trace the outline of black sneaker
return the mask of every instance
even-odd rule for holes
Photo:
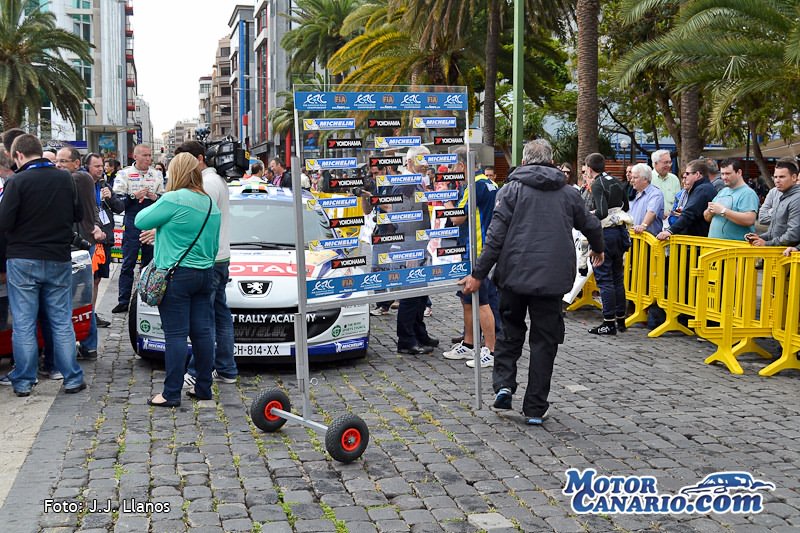
[[[98,314],[94,317],[96,318],[96,323],[97,327],[102,328],[106,328],[110,327],[111,323],[111,322],[101,318]]]
[[[625,320],[627,320],[623,317],[621,318],[616,318],[616,328],[619,333],[624,332],[628,329],[627,328]]]
[[[118,305],[113,308],[111,312],[114,314],[124,313],[128,312],[128,304],[126,303],[119,303]]]
[[[587,331],[591,334],[602,335],[617,335],[617,329],[615,326],[614,322],[608,322],[604,321],[601,325],[590,329]]]
[[[499,411],[504,411],[512,409],[512,394],[511,389],[504,387],[497,392],[492,408],[493,409]]]
[[[88,350],[81,346],[80,346],[77,353],[77,360],[93,361],[97,359],[98,355],[96,350]]]

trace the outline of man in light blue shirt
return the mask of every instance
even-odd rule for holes
[[[662,191],[651,183],[652,175],[650,168],[646,164],[640,163],[631,168],[632,183],[636,193],[635,198],[631,201],[629,213],[634,221],[633,232],[639,234],[646,231],[655,236],[663,229],[664,198]]]
[[[708,205],[703,217],[710,222],[708,238],[713,238],[742,241],[746,234],[753,232],[759,205],[759,199],[755,191],[746,184],[743,178],[743,166],[741,161],[737,159],[727,159],[721,163],[720,168],[722,178],[726,185]]]

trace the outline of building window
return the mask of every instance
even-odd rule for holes
[[[80,61],[73,61],[73,67],[83,79],[86,87],[87,93],[87,98],[93,98],[92,83],[92,65],[84,63]]]
[[[73,22],[73,33],[88,42],[91,42],[91,15],[71,15]]]
[[[221,89],[221,96],[230,96],[231,94],[231,87],[229,86],[223,86],[219,89]]]
[[[224,77],[230,76],[230,67],[228,66],[224,66],[220,68],[220,74],[223,78]]]
[[[73,3],[73,7],[76,9],[91,9],[92,7],[92,1],[90,0],[74,0]]]
[[[228,57],[230,54],[230,47],[222,47],[220,50],[220,56],[223,57]]]

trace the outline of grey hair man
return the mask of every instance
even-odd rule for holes
[[[552,163],[552,148],[546,140],[538,139],[526,144],[523,151],[523,164],[512,173],[496,196],[496,205],[481,254],[471,274],[460,281],[466,295],[477,291],[491,269],[495,267],[494,281],[500,290],[500,310],[504,334],[497,340],[493,374],[493,387],[496,394],[493,406],[494,410],[511,410],[512,396],[516,390],[517,361],[521,356],[527,330],[526,315],[531,316],[530,357],[528,384],[523,402],[523,412],[529,425],[541,425],[549,412],[548,398],[554,363],[559,344],[563,343],[565,331],[561,306],[561,297],[572,288],[577,268],[572,236],[573,227],[579,230],[588,238],[591,248],[590,256],[594,266],[602,264],[604,244],[600,221],[588,212],[577,190],[566,185],[565,175]]]
[[[721,175],[719,166],[715,160],[710,158],[704,158],[709,171],[709,179],[714,187],[716,192],[719,193],[726,185]]]
[[[681,191],[681,182],[675,175],[670,172],[672,162],[669,150],[660,149],[652,153],[651,158],[653,165],[652,178],[651,183],[662,191],[664,198],[664,218],[666,218],[671,210],[676,196]]]
[[[636,194],[630,205],[630,214],[634,222],[633,230],[637,235],[646,231],[655,236],[663,229],[663,214],[664,204],[662,191],[651,184],[652,178],[651,170],[645,163],[638,163],[631,168],[631,181]]]

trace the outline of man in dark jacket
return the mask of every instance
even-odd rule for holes
[[[521,355],[526,332],[526,313],[531,317],[530,351],[531,357],[527,388],[523,403],[523,412],[529,425],[541,425],[548,414],[548,398],[553,367],[558,347],[564,340],[564,325],[560,298],[572,288],[576,272],[576,255],[571,233],[573,228],[580,230],[588,239],[592,250],[590,254],[593,265],[602,265],[604,244],[600,221],[588,212],[577,190],[566,185],[565,174],[552,164],[552,148],[546,140],[538,139],[525,144],[523,155],[523,165],[515,170],[497,194],[495,209],[481,254],[471,275],[461,280],[466,295],[475,292],[496,263],[494,281],[500,290],[500,310],[504,334],[496,343],[493,386],[496,395],[493,406],[494,410],[511,410],[512,396],[516,389],[516,364]]]
[[[697,159],[687,164],[683,177],[684,181],[690,185],[687,202],[678,220],[667,229],[660,232],[656,237],[660,240],[665,240],[674,234],[698,236],[707,237],[710,223],[705,220],[703,213],[716,195],[716,191],[708,178],[708,167],[704,159]]]

